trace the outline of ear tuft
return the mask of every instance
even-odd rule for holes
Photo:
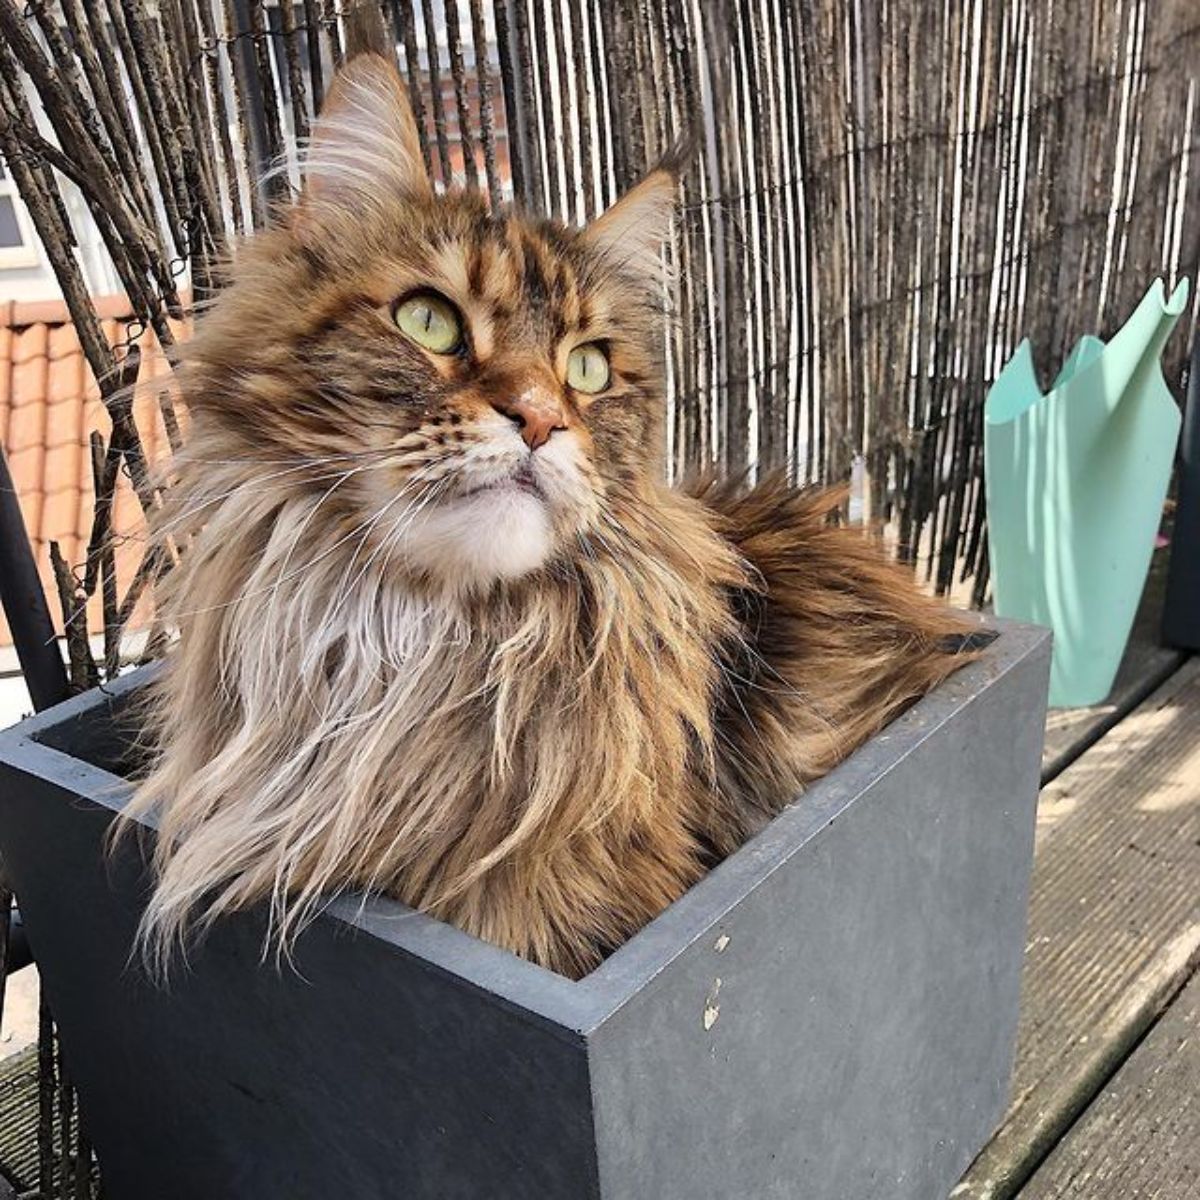
[[[359,4],[348,13],[345,18],[346,36],[346,57],[351,60],[357,56],[366,53],[373,53],[387,59],[393,51],[381,10],[376,3],[364,2]]]
[[[666,171],[677,180],[681,180],[697,156],[699,144],[699,136],[696,129],[690,128],[683,134],[661,155],[654,169]]]
[[[677,208],[678,180],[691,153],[682,147],[680,152],[668,155],[644,178],[589,225],[584,232],[585,240],[610,261],[652,278],[661,271],[661,247],[670,234],[671,219]]]
[[[391,58],[372,50],[349,59],[334,80],[312,133],[303,161],[304,183],[294,225],[299,229],[309,226],[322,208],[331,207],[354,210],[397,196],[426,196],[432,191],[422,157],[419,135],[403,80]],[[377,38],[379,30],[364,36]]]

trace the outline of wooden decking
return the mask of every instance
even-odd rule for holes
[[[1094,710],[1052,713],[1048,728],[1013,1100],[1004,1125],[953,1194],[956,1200],[1057,1200],[1061,1198],[1194,1200],[1200,1193],[1200,1020],[1200,661],[1156,647],[1158,607],[1152,594],[1111,702]]]
[[[1200,1196],[1200,1011],[1200,977],[1194,977],[1142,1043],[1020,1193],[1023,1200],[1049,1200],[1054,1197],[1150,1197],[1180,1198]]]
[[[30,1047],[0,1064],[0,1200],[4,1200],[35,1187],[38,1173],[38,1144],[37,1133],[39,1120],[38,1073],[37,1047]]]

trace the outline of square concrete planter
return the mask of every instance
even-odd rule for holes
[[[120,710],[144,674],[70,701],[0,735],[0,839],[112,1200],[858,1200],[931,1200],[946,1196],[1004,1110],[1013,1055],[1050,645],[1045,632],[1008,624],[986,654],[896,721],[581,982],[571,982],[390,901],[338,902],[301,939],[295,972],[259,965],[261,918],[252,913],[223,922],[168,993],[148,985],[127,958],[147,878],[133,840],[106,861],[101,838],[129,790],[121,777]]]

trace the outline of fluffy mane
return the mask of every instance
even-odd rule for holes
[[[143,933],[159,954],[169,953],[199,911],[205,921],[268,896],[278,934],[286,938],[327,895],[348,889],[380,890],[566,974],[580,974],[697,879],[713,856],[707,833],[717,758],[712,702],[720,666],[714,648],[738,637],[726,597],[749,581],[735,551],[713,531],[700,504],[675,492],[634,500],[572,566],[488,595],[452,599],[398,582],[392,569],[313,516],[320,497],[278,501],[248,468],[237,481],[231,465],[222,486],[227,493],[163,594],[164,607],[184,633],[149,701],[161,753],[129,813],[160,811],[157,893]]]

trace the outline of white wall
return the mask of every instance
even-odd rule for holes
[[[60,184],[69,218],[79,245],[76,253],[90,294],[94,296],[110,295],[122,290],[99,233],[77,188],[56,174]],[[41,301],[61,298],[61,291],[41,245],[33,234],[37,265],[0,266],[0,303],[11,301]],[[41,133],[49,140],[56,141],[53,131],[31,86],[27,85],[29,100]],[[18,214],[24,228],[33,232],[27,213],[22,206]],[[13,187],[14,200],[21,205]]]

